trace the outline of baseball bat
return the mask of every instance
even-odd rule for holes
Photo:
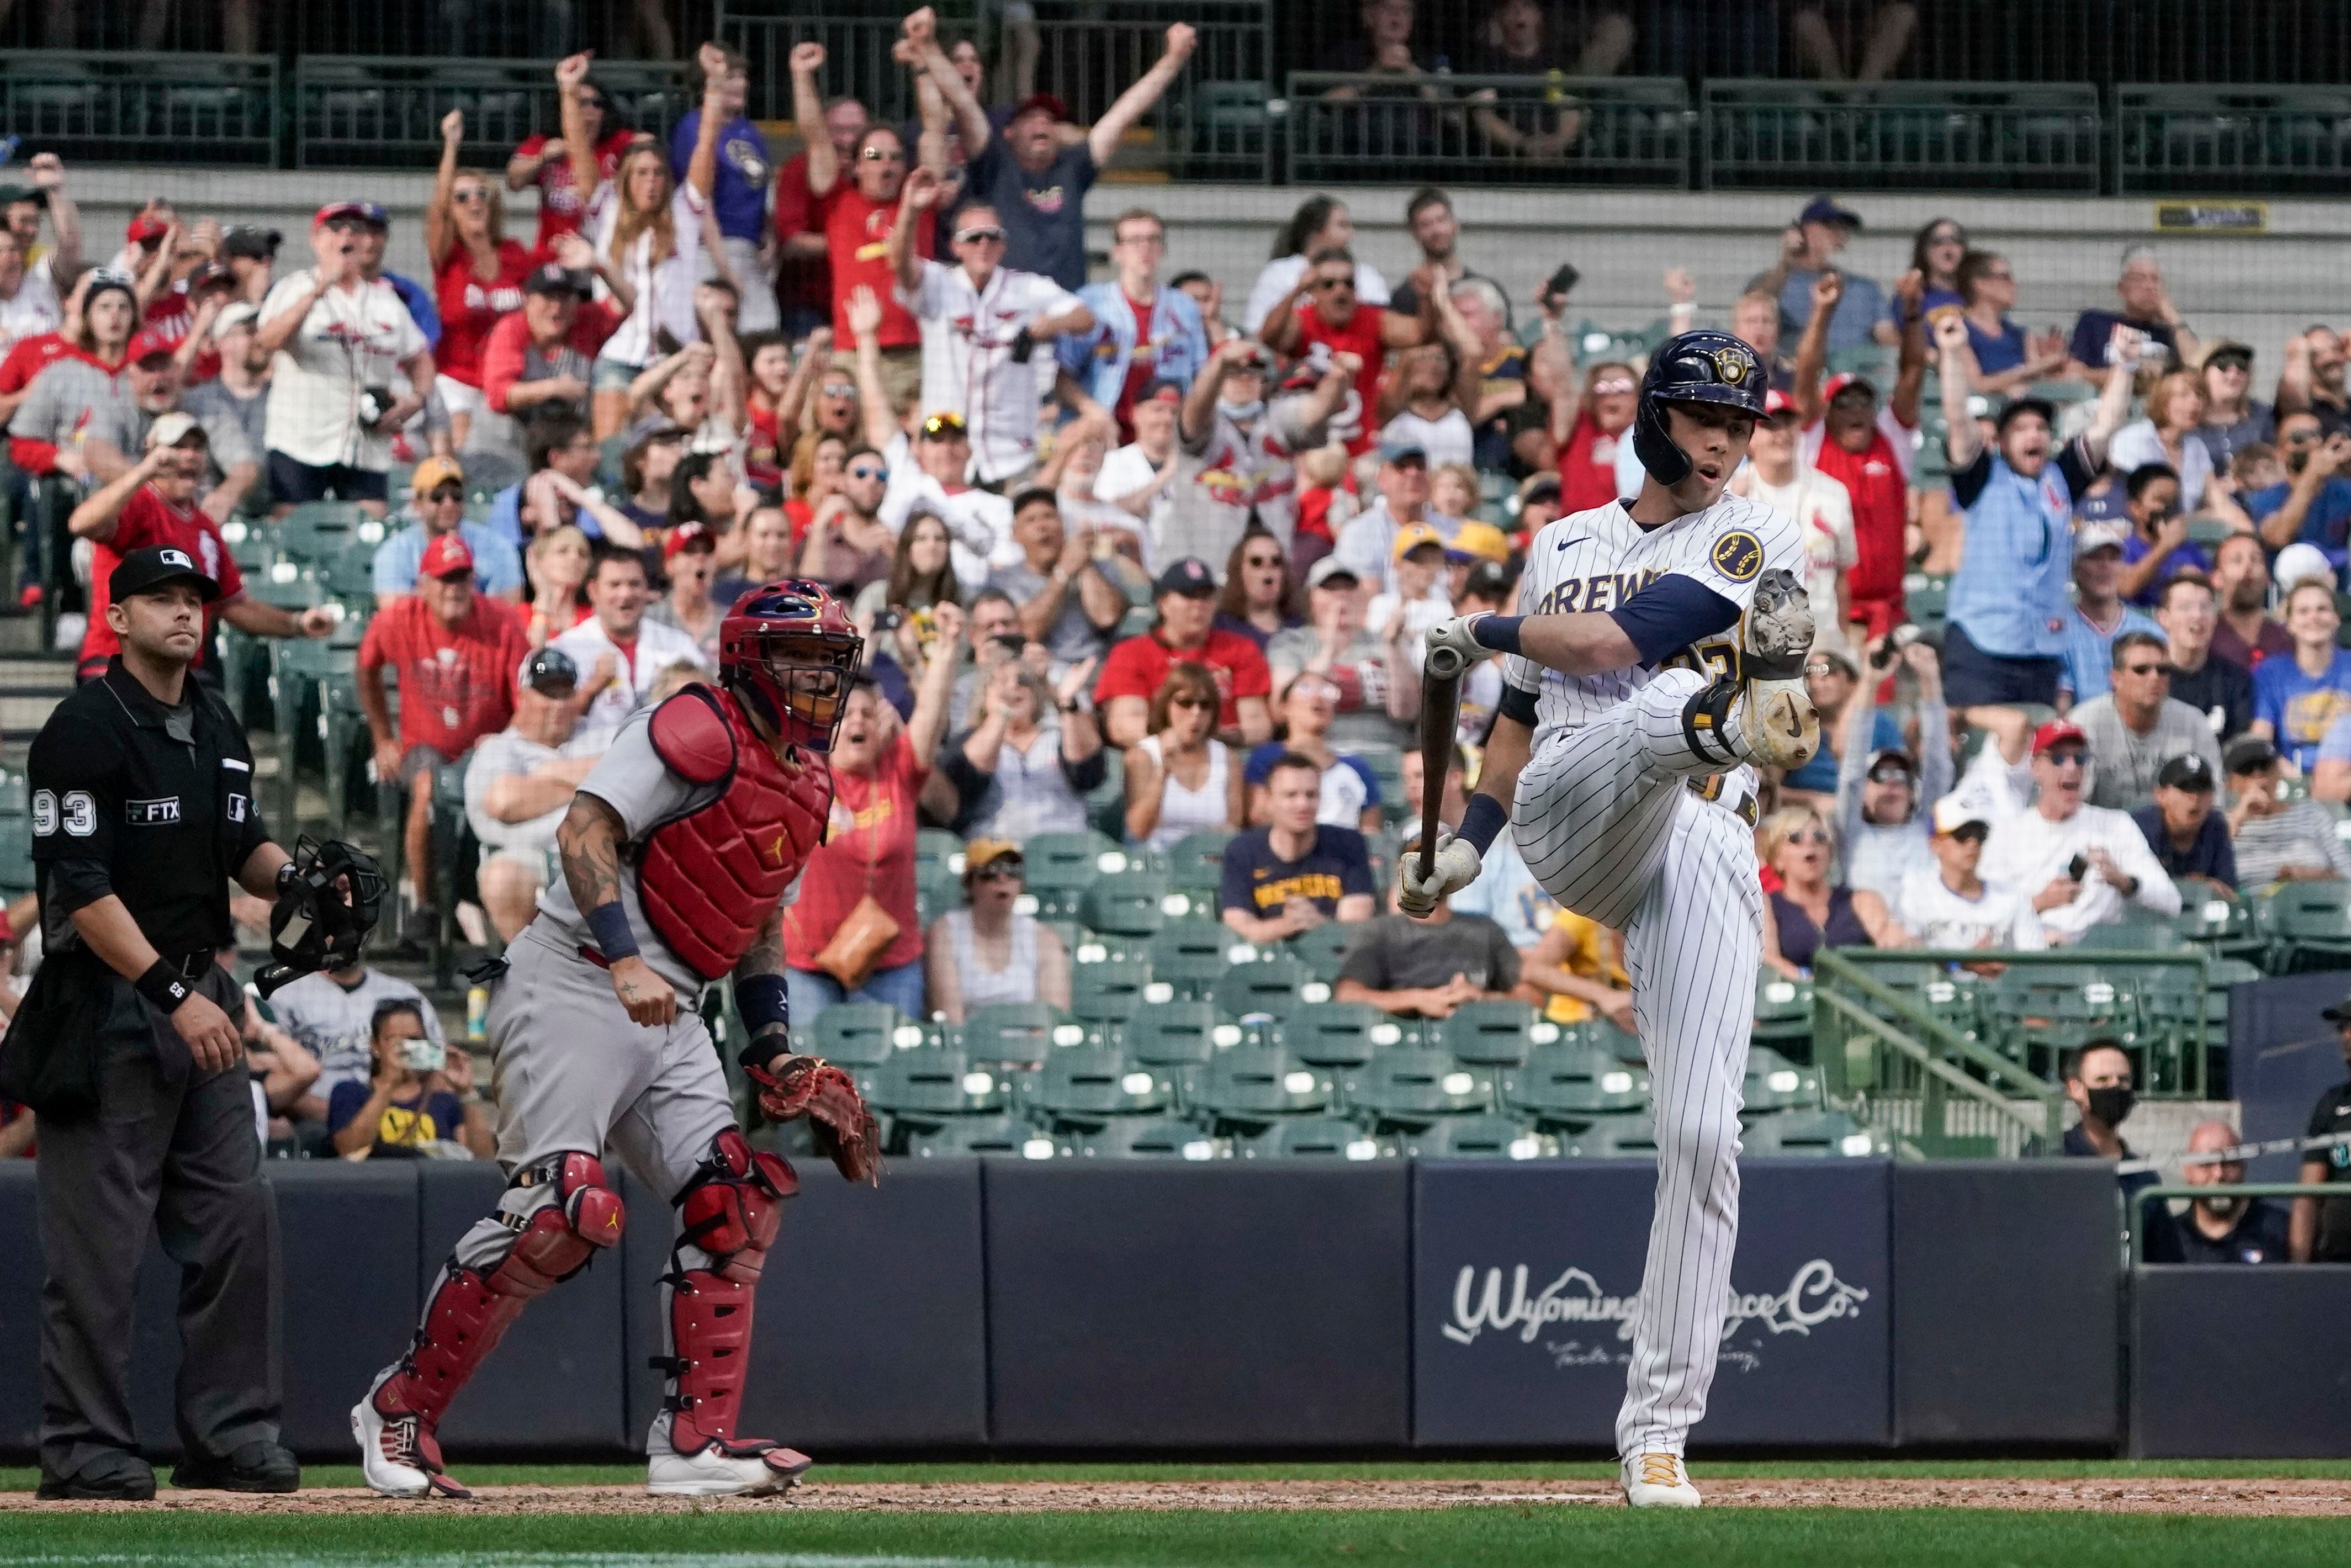
[[[1442,646],[1431,650],[1425,659],[1421,738],[1424,765],[1424,795],[1421,806],[1420,877],[1425,881],[1433,878],[1439,811],[1452,757],[1462,680],[1468,661],[1457,649]]]

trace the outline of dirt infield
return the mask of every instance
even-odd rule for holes
[[[166,1490],[151,1504],[40,1503],[26,1493],[0,1494],[0,1512],[194,1511],[247,1514],[347,1515],[430,1510],[504,1514],[614,1514],[798,1510],[861,1512],[994,1513],[1191,1510],[1217,1511],[1623,1505],[1614,1486],[1592,1481],[1274,1481],[808,1484],[781,1498],[759,1500],[651,1499],[639,1489],[613,1487],[484,1487],[475,1503],[392,1501],[357,1489],[318,1489],[282,1498]],[[1701,1467],[1695,1478],[1709,1508],[1949,1508],[2223,1516],[2351,1517],[2351,1483],[2338,1480],[2226,1480],[2157,1478],[2099,1479],[1762,1479],[1708,1480]]]

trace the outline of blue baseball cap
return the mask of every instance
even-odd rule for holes
[[[1816,223],[1840,225],[1857,230],[1863,226],[1863,220],[1857,213],[1841,206],[1830,196],[1823,194],[1813,199],[1803,208],[1797,220],[1800,225]]]
[[[1192,597],[1212,596],[1218,591],[1214,573],[1206,563],[1196,558],[1186,557],[1178,559],[1167,567],[1158,578],[1155,586],[1155,598],[1173,594]]]

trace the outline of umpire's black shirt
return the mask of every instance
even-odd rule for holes
[[[268,836],[255,801],[252,756],[245,734],[220,697],[187,677],[179,706],[165,708],[115,656],[101,677],[82,685],[60,703],[32,744],[28,763],[37,875],[46,940],[59,951],[79,944],[70,914],[111,894],[120,898],[150,943],[175,965],[234,939],[226,884]]]
[[[2321,1202],[2319,1229],[2314,1245],[2313,1262],[2351,1262],[2351,1199],[2337,1197]],[[2311,1138],[2351,1137],[2351,1081],[2325,1091],[2315,1103],[2305,1133]],[[2305,1153],[2304,1162],[2318,1162],[2325,1167],[2325,1184],[2337,1186],[2351,1181],[2351,1144],[2338,1144],[2332,1147]]]

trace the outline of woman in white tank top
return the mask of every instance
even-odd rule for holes
[[[1191,832],[1206,830],[1238,831],[1243,814],[1242,770],[1228,748],[1212,736],[1221,703],[1212,677],[1197,664],[1175,664],[1151,705],[1146,737],[1127,751],[1125,773],[1127,833],[1130,841],[1163,853]]]
[[[1016,845],[998,840],[973,840],[967,847],[964,883],[968,907],[940,915],[928,930],[925,958],[929,1009],[950,1023],[964,1023],[971,1009],[987,1003],[1042,1001],[1066,1010],[1071,1001],[1069,956],[1059,936],[1033,916],[1014,908],[1024,888],[1022,854]]]

